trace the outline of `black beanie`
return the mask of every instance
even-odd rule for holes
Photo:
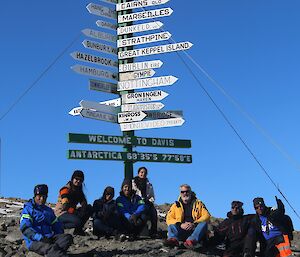
[[[48,186],[45,184],[38,184],[40,185],[36,185],[34,188],[34,196],[38,195],[42,195],[47,196],[48,194]]]
[[[260,205],[265,206],[264,199],[261,197],[257,197],[253,199],[253,204],[255,208],[256,205]]]
[[[74,178],[82,178],[83,181],[84,179],[84,173],[80,170],[75,170],[73,173],[71,180],[72,182]]]
[[[103,195],[104,197],[107,193],[108,194],[114,195],[114,188],[110,186],[107,186],[104,191]]]
[[[231,207],[233,207],[237,206],[238,208],[242,208],[243,204],[243,202],[239,201],[235,201],[237,200],[233,201],[232,200]]]
[[[131,189],[132,187],[132,181],[130,179],[126,178],[123,180],[123,182],[121,188],[122,191],[124,185],[128,185]]]

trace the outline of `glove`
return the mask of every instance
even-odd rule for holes
[[[137,222],[137,216],[134,214],[133,213],[130,217],[130,219],[136,226]]]
[[[53,243],[53,240],[54,239],[45,237],[40,240],[40,241],[44,243],[51,244]]]

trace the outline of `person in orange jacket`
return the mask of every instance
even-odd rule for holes
[[[180,186],[180,196],[178,200],[173,204],[168,212],[166,220],[168,227],[168,239],[163,243],[167,246],[172,247],[179,246],[179,240],[184,240],[184,246],[189,249],[193,249],[201,240],[207,232],[207,223],[209,220],[211,215],[210,214],[203,203],[197,199],[195,194],[196,193],[192,192],[190,185],[184,184]]]

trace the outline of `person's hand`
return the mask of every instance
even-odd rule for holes
[[[137,216],[134,214],[133,213],[130,217],[130,219],[136,226],[137,222]]]
[[[180,225],[183,230],[191,230],[191,224],[193,224],[189,222],[185,222]]]
[[[187,221],[187,226],[186,230],[193,230],[195,227],[194,223],[188,222]]]

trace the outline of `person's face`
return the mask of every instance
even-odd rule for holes
[[[181,193],[180,191],[181,198],[184,204],[186,204],[190,201],[191,197],[191,191],[190,189],[185,187],[181,187]]]
[[[47,199],[47,195],[36,195],[34,198],[35,203],[38,205],[43,205],[45,204]]]
[[[105,198],[106,201],[109,201],[113,199],[114,195],[113,193],[106,193]]]
[[[254,206],[255,210],[258,215],[262,215],[264,211],[265,207],[264,205],[259,204]]]
[[[141,179],[145,179],[147,176],[147,171],[144,169],[140,169],[139,173],[138,171],[138,175]]]
[[[128,185],[124,185],[122,188],[122,190],[123,194],[127,197],[130,196],[131,191],[131,187]]]
[[[75,177],[72,182],[74,186],[76,186],[77,187],[82,185],[83,181],[83,179],[79,177]]]
[[[239,215],[241,213],[242,207],[241,207],[237,205],[233,205],[231,208],[231,211],[232,215]]]

